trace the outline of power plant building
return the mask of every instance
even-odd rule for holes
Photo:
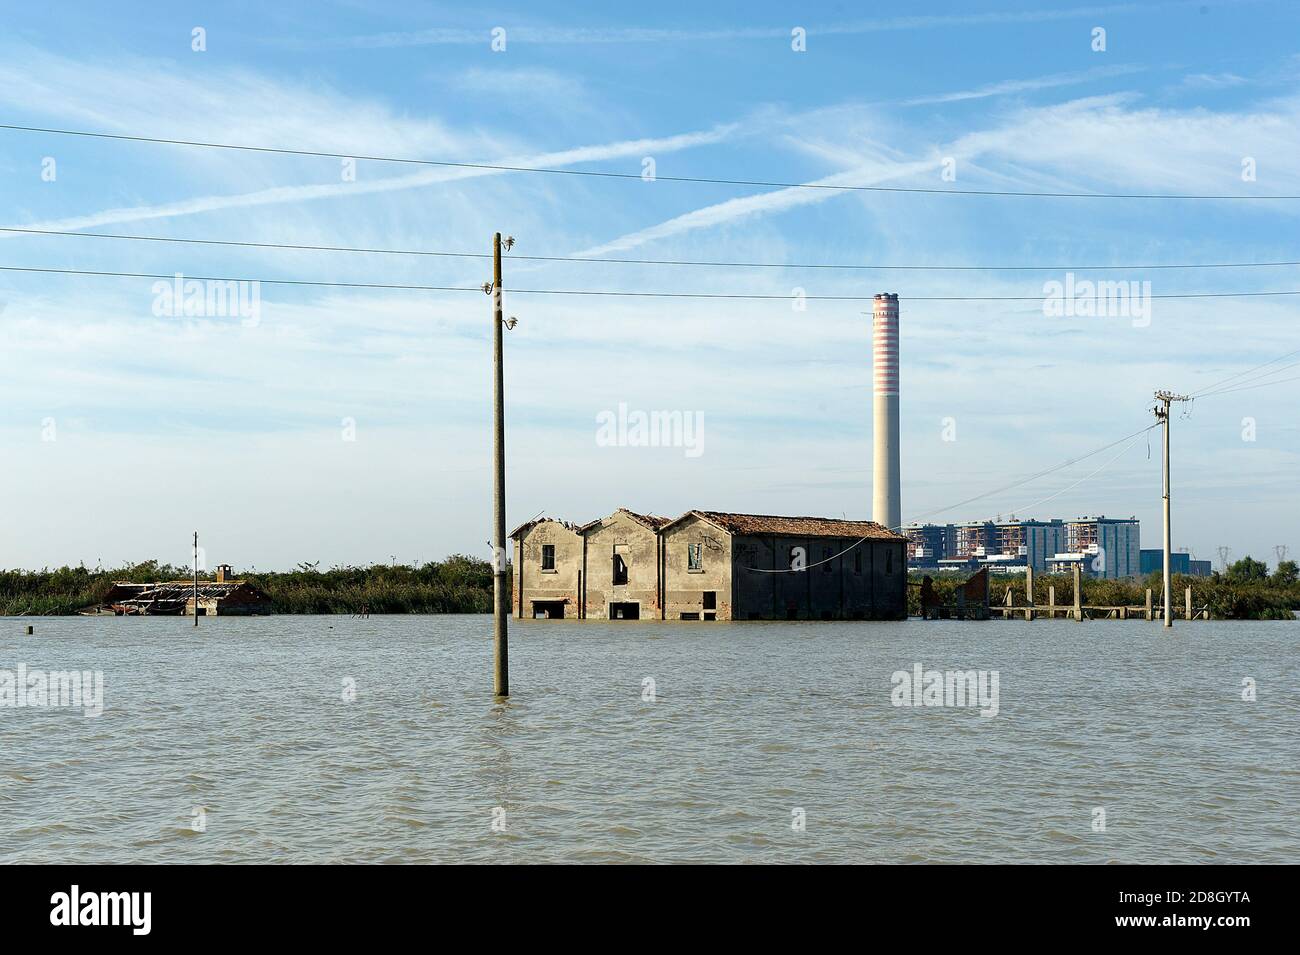
[[[1141,573],[1140,528],[1136,518],[1114,519],[1102,516],[1065,520],[999,519],[992,521],[971,521],[955,524],[912,524],[903,529],[909,541],[909,567],[918,568],[973,570],[983,566],[1005,573],[1023,573],[1030,568],[1036,573],[1072,573],[1071,564],[1079,564],[1087,576],[1110,578],[1134,577]]]
[[[1194,560],[1189,553],[1182,551],[1172,551],[1170,555],[1171,574],[1180,574],[1201,577],[1209,577],[1212,572],[1211,560]],[[1154,572],[1163,572],[1163,549],[1141,549],[1140,554],[1141,574],[1145,576]]]

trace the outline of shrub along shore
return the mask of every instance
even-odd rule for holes
[[[249,569],[235,575],[261,589],[271,598],[275,614],[432,613],[490,613],[492,609],[492,573],[489,561],[455,554],[444,560],[415,566],[381,565],[319,569],[317,564],[302,563],[292,571],[261,572]],[[116,581],[143,582],[192,579],[192,569],[146,561],[114,569],[67,567],[35,571],[0,570],[0,615],[69,615],[100,606],[111,585]],[[200,581],[212,581],[212,575],[200,573]]]
[[[380,565],[336,567],[321,571],[317,564],[302,563],[292,571],[260,572],[252,569],[237,575],[263,590],[271,599],[274,612],[284,614],[426,613],[490,613],[492,609],[492,573],[489,561],[455,554],[445,560],[418,565]],[[191,569],[148,561],[113,569],[70,567],[35,571],[0,570],[0,615],[70,615],[99,606],[115,581],[145,582],[191,579]],[[1272,575],[1262,563],[1247,558],[1210,577],[1173,576],[1174,606],[1181,615],[1185,587],[1192,586],[1194,606],[1208,605],[1213,619],[1293,619],[1300,606],[1300,583],[1295,562],[1285,560]],[[1149,586],[1158,606],[1161,580],[1157,572],[1142,580],[1083,580],[1083,604],[1142,606]],[[1049,587],[1054,586],[1058,606],[1073,603],[1072,577],[1035,575],[1035,604],[1047,605]],[[1016,606],[1024,606],[1024,579],[993,576],[990,587],[992,604],[997,608],[1008,585],[1014,589]],[[931,574],[941,598],[948,602],[967,574]],[[919,592],[923,571],[909,573],[909,613],[919,615]],[[212,580],[211,575],[200,574],[200,580]]]
[[[1294,562],[1284,560],[1279,571],[1269,576],[1263,564],[1245,558],[1230,567],[1225,575],[1215,571],[1210,577],[1196,577],[1177,574],[1172,576],[1173,606],[1178,617],[1183,615],[1185,588],[1192,587],[1194,607],[1208,606],[1211,619],[1295,619],[1295,611],[1300,611],[1300,588]],[[1083,579],[1081,604],[1097,606],[1143,606],[1147,588],[1152,589],[1154,606],[1159,609],[1162,586],[1161,573],[1155,572],[1142,579]],[[1073,604],[1073,576],[1034,575],[1034,603],[1038,606],[1048,605],[1048,587],[1054,587],[1057,606]],[[1012,587],[1015,606],[1023,608],[1026,604],[1024,578],[992,575],[990,579],[990,602],[996,614],[1008,586]],[[968,578],[969,573],[931,573],[937,593],[945,603],[953,602],[955,589]],[[914,570],[909,573],[909,614],[920,615],[920,583],[926,573]]]

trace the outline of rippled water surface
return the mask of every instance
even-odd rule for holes
[[[206,618],[202,620],[91,618],[0,619],[0,668],[91,669],[105,673],[105,712],[96,719],[70,709],[0,708],[0,862],[691,862],[1294,862],[1300,845],[1300,623],[1180,623],[1172,634],[1144,621],[659,624],[512,621],[512,699],[503,705],[491,700],[491,618],[478,616]],[[999,713],[986,719],[973,709],[894,707],[890,674],[918,663],[929,669],[998,670]],[[1258,681],[1258,701],[1242,701],[1243,678]],[[197,806],[206,809],[206,832],[190,826]],[[655,702],[642,701],[645,678],[654,679]],[[492,830],[495,808],[504,808],[505,832]],[[793,830],[794,809],[805,810],[806,831]],[[1097,808],[1105,809],[1105,832],[1092,831]],[[355,701],[343,699],[346,678],[355,680]]]

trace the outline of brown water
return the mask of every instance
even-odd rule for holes
[[[198,630],[179,618],[0,618],[0,669],[91,669],[105,674],[104,713],[94,718],[72,708],[0,708],[0,862],[855,862],[1293,862],[1300,847],[1300,623],[1180,623],[1171,634],[1146,622],[830,623],[713,624],[512,622],[512,699],[492,702],[489,617],[286,617],[204,620]],[[997,670],[999,713],[988,719],[972,708],[893,706],[891,673],[923,668]],[[1257,701],[1242,701],[1242,678],[1258,681]],[[644,679],[654,679],[656,701],[643,701]],[[1094,831],[1097,809],[1105,809],[1105,831]],[[355,700],[343,699],[347,678],[355,680]],[[206,831],[193,829],[199,806]],[[791,826],[802,808],[805,831]]]

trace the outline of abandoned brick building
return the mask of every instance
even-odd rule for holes
[[[518,618],[753,620],[903,619],[906,615],[906,539],[873,522],[690,510],[676,520],[619,509],[609,516],[580,526],[547,518],[531,521],[514,530],[514,615]]]

